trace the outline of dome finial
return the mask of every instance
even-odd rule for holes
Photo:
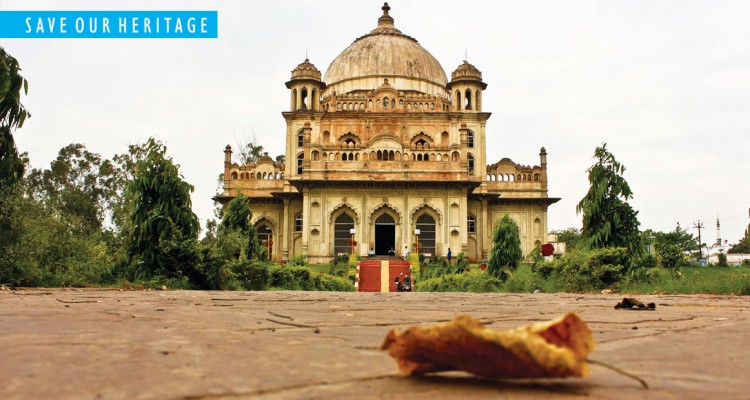
[[[394,20],[389,14],[389,10],[391,9],[387,2],[386,1],[381,9],[383,10],[383,14],[378,20],[378,27],[389,27],[393,28],[394,26]]]

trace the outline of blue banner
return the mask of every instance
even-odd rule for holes
[[[0,38],[187,38],[218,38],[218,20],[217,11],[0,11]]]

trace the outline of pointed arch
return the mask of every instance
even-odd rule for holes
[[[437,224],[442,225],[443,221],[443,216],[440,210],[427,203],[422,203],[412,209],[410,213],[410,220],[411,224],[414,224],[417,218],[423,214],[427,213],[431,215],[435,220]]]
[[[395,223],[397,226],[402,222],[403,216],[400,210],[391,204],[387,202],[383,202],[378,205],[372,209],[368,216],[368,224],[372,224],[377,218],[386,213],[394,217]]]

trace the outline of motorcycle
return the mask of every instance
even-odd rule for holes
[[[411,292],[411,281],[409,276],[407,276],[404,278],[404,282],[402,286],[402,290],[401,291],[407,292]]]

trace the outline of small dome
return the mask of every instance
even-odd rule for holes
[[[311,79],[321,81],[321,73],[313,64],[309,62],[309,59],[305,59],[304,62],[300,63],[292,72],[292,79]]]
[[[401,86],[398,82],[421,82],[428,86],[433,87],[429,92],[444,91],[447,83],[447,77],[444,70],[438,61],[412,37],[404,34],[394,26],[394,20],[389,14],[390,8],[386,2],[382,8],[383,14],[378,20],[378,26],[369,33],[358,38],[332,61],[325,74],[324,81],[329,87],[345,81],[355,81],[361,78],[362,82],[346,85],[352,89],[372,89],[371,82],[366,78],[377,78],[377,82],[383,82],[383,78],[393,78],[394,85]],[[352,85],[362,86],[357,88]]]
[[[464,79],[477,80],[482,81],[482,73],[473,65],[464,60],[463,64],[459,65],[453,73],[452,71],[451,78],[452,81],[460,80]]]

